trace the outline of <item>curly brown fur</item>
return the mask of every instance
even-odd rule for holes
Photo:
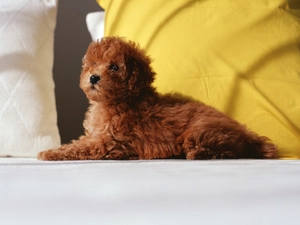
[[[80,79],[80,86],[90,101],[90,105],[84,121],[85,135],[69,144],[62,145],[59,149],[40,152],[37,158],[43,160],[88,160],[111,159],[158,159],[175,158],[200,159],[275,158],[277,151],[277,147],[269,142],[268,138],[260,136],[250,131],[244,126],[213,108],[202,103],[177,94],[160,95],[152,85],[155,75],[150,65],[152,61],[137,44],[118,37],[105,37],[99,41],[91,43],[83,59],[82,73]]]

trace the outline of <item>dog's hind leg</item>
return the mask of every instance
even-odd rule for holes
[[[187,159],[191,160],[196,159],[210,159],[231,158],[237,158],[235,153],[232,148],[226,148],[229,146],[225,146],[224,143],[220,142],[220,138],[223,138],[224,134],[218,134],[210,132],[210,134],[207,133],[209,132],[203,132],[201,135],[197,136],[191,136],[185,139],[183,144],[183,148]],[[212,137],[213,136],[214,138],[207,139],[208,135]]]
[[[274,144],[269,143],[267,138],[259,136],[256,134],[248,130],[243,126],[222,127],[218,126],[214,126],[201,132],[195,132],[195,130],[189,133],[185,133],[182,146],[187,159],[226,159],[249,158],[256,158],[260,159],[267,158],[274,158],[277,152],[277,148]]]

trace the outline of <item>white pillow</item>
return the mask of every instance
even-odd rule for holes
[[[16,1],[8,0],[1,0],[0,3],[0,156],[27,157],[36,157],[37,153],[42,150],[58,147],[60,144],[60,139],[57,124],[57,118],[54,91],[54,84],[52,76],[54,37],[54,31],[56,23],[57,4],[58,0],[20,0]]]
[[[97,41],[95,40],[100,39],[104,36],[104,30],[105,12],[103,11],[99,12],[96,12],[88,13],[86,17],[86,21],[87,27],[93,41]]]

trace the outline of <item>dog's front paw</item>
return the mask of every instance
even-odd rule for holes
[[[60,160],[60,156],[59,158],[58,155],[54,150],[50,149],[51,150],[43,151],[38,153],[37,158],[39,160],[55,161]]]

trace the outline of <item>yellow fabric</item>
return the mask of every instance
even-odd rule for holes
[[[253,0],[249,1],[233,0],[178,0],[174,1],[156,0],[98,0],[99,5],[106,11],[105,26],[105,35],[119,35],[138,42],[154,60],[153,65],[157,75],[155,85],[161,93],[174,91],[189,95],[217,108],[247,126],[258,134],[267,136],[279,146],[279,157],[284,158],[300,158],[300,21],[295,12],[290,14],[287,0]]]

